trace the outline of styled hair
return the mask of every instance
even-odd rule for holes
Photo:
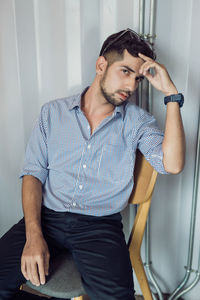
[[[124,59],[123,58],[125,48],[132,56],[137,57],[138,57],[138,53],[141,53],[155,60],[156,56],[155,52],[151,49],[150,44],[143,39],[136,33],[134,31],[128,30],[125,32],[125,30],[116,33],[109,36],[104,42],[101,49],[99,56],[103,56],[108,60],[109,64],[111,64],[115,61]]]

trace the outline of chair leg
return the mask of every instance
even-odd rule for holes
[[[143,294],[144,299],[147,300],[153,300],[152,294],[150,289],[149,286],[148,281],[144,268],[142,260],[140,256],[141,255],[134,255],[134,260],[132,260],[132,265],[139,283],[141,290]]]

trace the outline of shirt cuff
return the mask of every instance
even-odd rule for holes
[[[48,174],[48,170],[44,169],[36,170],[24,169],[20,172],[19,176],[20,180],[23,176],[28,175],[30,175],[35,177],[40,180],[42,184],[44,184],[46,180]]]
[[[163,162],[163,152],[161,147],[157,147],[157,149],[154,149],[154,151],[147,159],[153,166],[158,173],[163,174],[170,174],[165,170]]]

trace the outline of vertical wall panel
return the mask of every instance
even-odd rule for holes
[[[100,46],[99,43],[99,1],[97,0],[96,1],[90,0],[80,1],[81,23],[81,50],[82,72],[82,82],[83,88],[88,85],[92,82],[95,76],[95,63],[98,56]]]
[[[35,1],[36,7],[36,11],[35,9],[36,16],[35,20],[38,22],[36,35],[37,37],[38,48],[38,52],[40,64],[37,68],[40,68],[40,76],[41,78],[39,96],[41,102],[46,102],[49,98],[53,99],[57,97],[63,97],[67,92],[67,84],[66,80],[67,70],[66,62],[67,64],[66,53],[66,36],[65,31],[66,27],[65,24],[67,16],[65,12],[65,0],[49,0],[39,1]]]
[[[36,58],[35,35],[34,20],[33,1],[19,0],[13,2],[15,5],[16,31],[16,35],[18,51],[19,64],[19,68],[18,70],[20,78],[21,94],[21,99],[24,111],[23,118],[24,124],[25,124],[24,128],[25,140],[26,142],[33,125],[33,121],[37,117],[38,111],[38,90],[37,69]]]
[[[66,67],[67,75],[66,81],[69,94],[77,93],[82,85],[82,78],[81,73],[82,75],[81,54],[81,35],[80,4],[80,0],[70,0],[65,2],[65,7],[66,21],[65,25],[66,47],[66,55],[67,63]]]
[[[117,3],[117,31],[123,29],[130,27],[131,29],[133,26],[133,1],[131,0],[126,0],[122,1],[118,0]]]
[[[8,229],[12,224],[18,220],[21,214],[20,187],[17,177],[18,176],[19,166],[24,147],[24,127],[22,113],[23,107],[20,86],[20,80],[18,56],[15,16],[15,10],[14,1],[1,1],[0,4],[0,235]]]
[[[116,0],[102,0],[100,3],[100,32],[101,30],[100,42],[101,46],[106,37],[113,33],[117,31],[117,18],[116,20],[117,12],[117,4]]]

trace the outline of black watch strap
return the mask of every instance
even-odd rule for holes
[[[180,107],[182,107],[184,102],[184,98],[183,94],[179,93],[180,94],[175,94],[168,96],[164,97],[164,102],[165,106],[168,102],[178,102]]]

